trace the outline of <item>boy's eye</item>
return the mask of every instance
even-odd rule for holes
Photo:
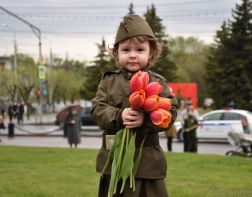
[[[124,52],[128,52],[130,50],[127,48],[123,48],[122,51]]]
[[[146,50],[143,48],[138,48],[137,51],[141,51],[139,52],[144,51]]]

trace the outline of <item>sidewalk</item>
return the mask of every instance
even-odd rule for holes
[[[50,114],[48,115],[43,115],[42,119],[42,123],[51,123],[49,124],[38,124],[36,116],[32,116],[28,121],[26,117],[23,125],[18,125],[14,120],[15,126],[15,134],[13,138],[8,138],[8,128],[3,131],[1,131],[0,136],[3,142],[0,142],[0,146],[19,146],[42,147],[53,147],[68,148],[69,146],[66,138],[63,137],[63,130],[57,125],[53,124],[55,120],[55,115]],[[101,146],[102,140],[101,136],[102,132],[99,128],[95,126],[89,127],[82,127],[81,136],[81,144],[77,147],[82,148],[86,148],[99,149]],[[225,155],[226,151],[234,149],[231,145],[227,144],[213,143],[199,143],[198,153],[205,154]],[[183,143],[178,142],[174,139],[173,148],[174,152],[183,152]],[[166,138],[160,137],[160,143],[161,147],[166,151]],[[5,121],[5,125],[8,127],[8,121]]]
[[[24,120],[22,124],[18,124],[16,118],[14,121],[13,119],[14,126],[15,124],[14,135],[15,137],[20,136],[41,137],[63,137],[63,130],[60,126],[55,124],[56,116],[56,114],[44,114],[42,117],[42,122],[39,121],[39,117],[35,115],[31,116],[29,120],[27,117],[24,117]],[[102,135],[102,131],[100,130],[98,126],[82,126],[81,129],[81,136],[97,137]],[[8,136],[8,129],[9,119],[5,117],[5,124],[6,128],[5,129],[0,131],[0,136]]]
[[[44,136],[46,137],[36,136],[17,136],[13,138],[9,138],[6,136],[1,136],[2,140],[2,142],[0,142],[0,146],[16,146],[39,147],[48,147],[69,148],[67,138],[61,137],[63,136],[52,137]],[[198,146],[198,153],[201,154],[207,154],[222,155],[224,156],[227,151],[232,150],[233,150],[233,147],[228,144],[203,143],[199,143]],[[82,136],[81,138],[81,142],[78,146],[78,148],[82,148],[97,149],[97,150],[101,147],[102,143],[102,138],[97,136],[98,137],[94,137]],[[173,152],[182,153],[183,151],[183,143],[175,141],[174,140],[173,147]],[[164,151],[167,151],[166,142],[166,138],[160,138],[160,144]]]

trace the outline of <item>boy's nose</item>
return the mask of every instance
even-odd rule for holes
[[[136,53],[133,51],[130,52],[130,57],[132,58],[136,57]]]

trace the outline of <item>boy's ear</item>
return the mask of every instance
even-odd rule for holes
[[[154,57],[153,56],[152,54],[149,54],[148,60],[150,60]]]

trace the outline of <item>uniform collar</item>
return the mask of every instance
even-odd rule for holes
[[[123,76],[126,80],[130,80],[132,77],[136,72],[132,73],[134,72],[129,72],[129,71],[123,68],[120,68],[121,72],[122,72]],[[142,71],[148,72],[148,67],[149,66],[145,67]]]

